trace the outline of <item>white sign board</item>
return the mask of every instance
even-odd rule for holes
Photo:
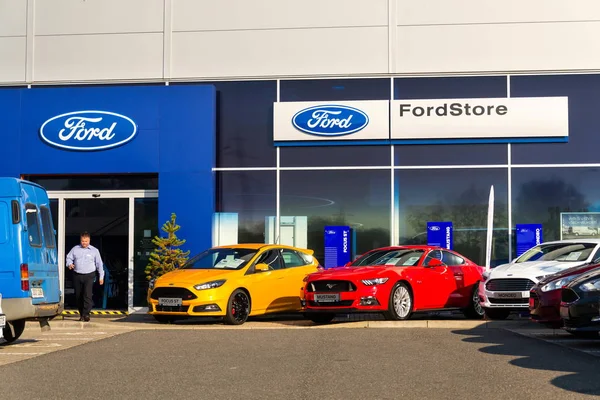
[[[321,141],[358,140],[389,140],[389,100],[377,100],[376,101],[310,102],[280,102],[274,103],[274,142],[291,141]]]
[[[391,107],[391,139],[418,139],[422,140],[443,139],[465,139],[524,138],[568,138],[568,97],[539,97],[537,98],[494,98],[415,100],[393,100]]]

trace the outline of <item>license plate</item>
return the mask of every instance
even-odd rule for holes
[[[44,293],[42,288],[36,287],[32,287],[31,290],[31,297],[34,298],[42,298],[44,297]]]
[[[568,308],[564,307],[561,307],[560,310],[560,314],[561,318],[566,319],[568,319],[570,317]]]
[[[341,296],[337,293],[333,294],[315,294],[314,297],[314,301],[317,302],[338,302],[340,297]]]
[[[0,315],[0,329],[5,327],[6,325],[6,319],[5,315]]]
[[[497,293],[496,292],[495,297],[500,298],[522,298],[522,296],[521,292],[513,292],[509,293]]]
[[[181,306],[182,304],[182,299],[180,298],[159,298],[158,301],[160,306]]]

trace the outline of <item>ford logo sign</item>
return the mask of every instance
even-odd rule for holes
[[[348,135],[360,131],[368,125],[369,121],[367,114],[360,110],[352,107],[339,105],[325,105],[321,106],[315,106],[304,109],[295,114],[292,119],[292,123],[297,130],[313,135],[330,137]]]
[[[431,226],[428,228],[432,231],[439,231],[440,229],[440,227],[438,226]]]
[[[137,132],[137,127],[133,120],[125,116],[116,113],[104,111],[75,111],[52,117],[43,123],[40,129],[41,139],[50,145],[65,149],[83,151],[105,150],[122,145],[132,140]]]

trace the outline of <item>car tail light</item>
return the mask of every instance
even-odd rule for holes
[[[29,286],[29,281],[28,264],[21,264],[20,270],[21,276],[21,289],[24,291],[29,291],[30,287]]]

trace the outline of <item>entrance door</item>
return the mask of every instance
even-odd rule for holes
[[[151,239],[158,234],[158,190],[106,191],[85,191],[49,191],[53,216],[58,235],[59,269],[61,276],[61,286],[66,310],[76,308],[72,283],[72,272],[65,268],[65,258],[70,249],[79,243],[80,233],[84,231],[90,233],[92,245],[99,249],[105,266],[105,284],[101,287],[97,282],[94,287],[94,309],[126,310],[130,313],[144,308],[147,285],[144,272],[152,247]]]
[[[96,280],[93,290],[93,296],[94,308],[99,309],[126,310],[128,306],[128,272],[129,200],[125,198],[105,198],[101,197],[93,199],[67,199],[65,205],[65,255],[80,242],[80,233],[89,232],[91,239],[91,245],[99,249],[104,265],[105,279],[105,285],[101,287]],[[68,269],[65,273],[65,309],[76,309],[73,285],[73,272]]]

